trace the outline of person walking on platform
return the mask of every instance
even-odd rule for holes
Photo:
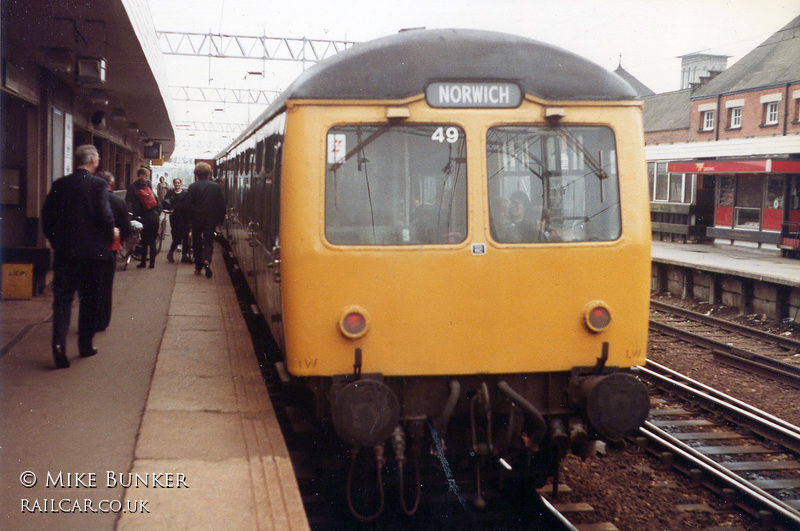
[[[113,193],[115,178],[109,171],[101,171],[98,175],[106,182],[108,199],[115,222],[115,227],[120,231],[120,236],[116,238],[111,245],[111,258],[107,261],[101,284],[100,290],[97,323],[96,331],[100,332],[105,330],[111,322],[113,283],[116,267],[116,256],[121,246],[121,241],[127,238],[132,231],[128,210],[124,200]]]
[[[66,368],[70,366],[66,353],[66,338],[70,323],[72,301],[76,289],[79,295],[80,305],[78,332],[79,357],[88,357],[96,354],[97,350],[92,343],[96,329],[98,297],[102,275],[111,254],[110,245],[119,232],[115,227],[113,214],[109,205],[106,182],[92,174],[99,168],[100,158],[97,149],[92,145],[81,145],[75,150],[76,171],[55,181],[45,200],[42,211],[43,232],[54,249],[53,278],[53,325],[52,348],[57,368]]]
[[[204,268],[207,279],[212,277],[211,263],[213,252],[214,234],[216,227],[224,221],[225,213],[225,202],[220,185],[210,180],[212,172],[211,166],[203,161],[196,164],[194,172],[196,180],[188,189],[187,205],[191,216],[191,223],[193,250],[195,263],[195,274],[200,274]]]
[[[159,224],[159,217],[161,210],[161,205],[153,191],[150,179],[150,171],[146,168],[140,168],[137,172],[137,180],[130,185],[126,195],[126,201],[130,207],[134,217],[140,219],[143,226],[140,238],[142,251],[141,262],[137,267],[142,268],[147,267],[148,249],[150,254],[149,268],[154,268],[157,251],[157,239]]]
[[[172,231],[172,242],[166,259],[170,262],[174,261],[173,254],[179,245],[181,246],[182,256],[181,263],[191,263],[188,256],[189,244],[188,238],[190,225],[189,213],[187,208],[186,201],[188,193],[182,189],[182,181],[179,177],[172,180],[174,188],[167,192],[164,202],[164,208],[173,212],[170,215],[170,224]]]

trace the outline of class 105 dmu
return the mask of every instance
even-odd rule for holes
[[[650,223],[640,100],[621,78],[570,52],[522,37],[478,30],[414,30],[356,45],[309,68],[216,159],[216,172],[228,196],[227,237],[281,351],[285,375],[313,396],[313,413],[352,450],[346,487],[349,507],[362,521],[377,518],[385,504],[381,471],[392,468],[403,510],[413,514],[420,500],[420,467],[448,462],[443,470],[475,472],[474,500],[484,506],[483,485],[509,477],[526,477],[539,486],[555,474],[566,451],[583,453],[594,439],[619,440],[635,432],[649,411],[648,391],[630,369],[646,362],[650,269]],[[375,467],[376,505],[366,508],[350,494],[360,466]]]

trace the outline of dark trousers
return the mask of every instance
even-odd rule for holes
[[[153,211],[148,211],[141,216],[143,227],[140,237],[140,242],[142,250],[142,255],[141,257],[142,263],[146,262],[149,249],[150,259],[150,263],[153,264],[157,253],[157,238],[159,226],[159,215]]]
[[[211,263],[213,254],[214,232],[217,224],[202,218],[193,218],[192,223],[192,236],[193,250],[196,270],[202,269],[204,262]]]
[[[179,218],[176,218],[174,214],[170,218],[172,241],[169,252],[172,253],[177,249],[178,245],[182,245],[182,254],[186,257],[189,243],[188,239],[189,233],[189,224],[185,221]]]
[[[76,289],[79,295],[80,303],[79,320],[78,324],[79,348],[83,349],[91,347],[97,323],[98,305],[98,298],[101,288],[100,284],[104,269],[107,265],[107,260],[93,259],[70,259],[58,258],[54,264],[53,291],[54,298],[53,307],[53,331],[52,344],[66,347],[65,343],[70,324],[72,302]]]
[[[114,250],[112,259],[105,264],[100,281],[100,286],[98,299],[97,322],[96,331],[103,331],[109,326],[111,317],[112,309],[113,282],[116,269],[116,258],[117,252]]]

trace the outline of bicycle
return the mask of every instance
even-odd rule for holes
[[[122,264],[122,269],[126,270],[133,257],[140,255],[142,251],[140,243],[140,236],[143,226],[138,220],[132,219],[131,224],[133,230],[129,236],[121,243],[121,247],[117,254],[117,262]]]
[[[156,252],[159,253],[161,252],[163,241],[166,235],[168,220],[168,215],[173,212],[170,210],[163,210],[160,216],[159,226],[157,235],[156,246]]]

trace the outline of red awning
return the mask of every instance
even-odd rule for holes
[[[695,162],[670,162],[667,166],[667,171],[671,173],[800,173],[800,160],[784,160],[763,159],[759,160],[717,161]]]

